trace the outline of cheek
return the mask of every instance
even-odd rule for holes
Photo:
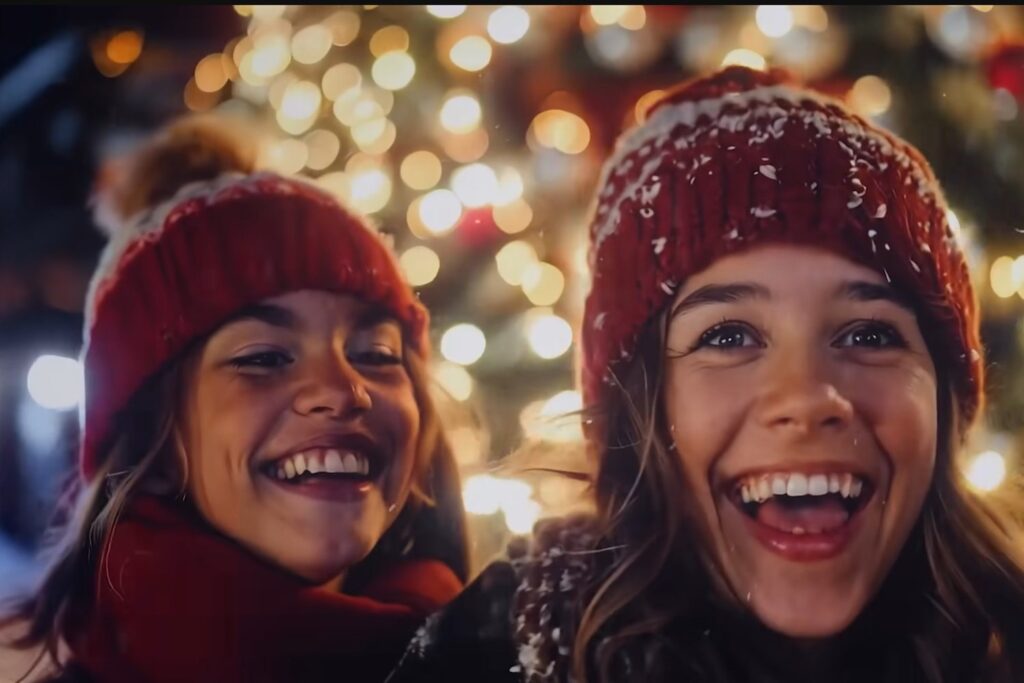
[[[420,412],[410,385],[386,390],[373,395],[375,428],[381,439],[388,443],[393,450],[394,463],[390,477],[392,486],[401,487],[407,486],[413,468],[420,429]]]
[[[680,461],[685,479],[683,486],[693,494],[680,498],[681,512],[695,524],[695,530],[702,535],[707,546],[713,545],[713,529],[718,526],[718,508],[712,488],[714,468],[720,454],[724,453],[739,429],[742,418],[742,402],[738,393],[742,388],[726,373],[710,373],[688,368],[677,362],[676,367],[670,369],[665,388],[664,404],[670,440]]]
[[[420,419],[420,413],[411,384],[402,384],[397,386],[384,388],[371,397],[381,428],[387,430],[393,443],[399,451],[404,451],[413,446],[419,433]]]
[[[716,456],[723,452],[738,429],[742,419],[744,382],[736,371],[710,372],[677,363],[675,368],[670,365],[665,391],[666,422],[677,452],[682,457],[684,466],[692,480],[696,473],[704,481]]]
[[[250,386],[239,378],[221,378],[214,373],[200,374],[190,389],[185,414],[183,434],[189,469],[188,489],[200,500],[206,501],[208,506],[229,501],[231,490],[243,485],[250,486],[249,467],[251,458],[289,404],[282,391],[266,387]]]
[[[937,404],[935,379],[922,372],[863,372],[850,391],[859,412],[868,419],[877,438],[887,453],[895,460],[917,460],[925,457],[929,460],[933,459],[937,441]]]
[[[892,502],[906,506],[906,516],[915,516],[930,485],[935,465],[938,423],[935,380],[924,373],[863,373],[856,389],[856,403],[860,414],[866,417],[873,435],[892,464]]]

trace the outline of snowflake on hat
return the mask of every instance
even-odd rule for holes
[[[939,351],[954,377],[962,422],[969,423],[980,408],[982,383],[977,308],[964,257],[946,219],[947,205],[930,166],[914,147],[849,111],[842,103],[796,85],[785,72],[732,67],[673,89],[649,111],[648,118],[621,137],[601,176],[590,232],[593,284],[586,303],[582,334],[582,385],[587,406],[601,406],[618,366],[632,356],[637,336],[644,325],[668,305],[684,281],[724,255],[769,242],[804,244],[830,249],[878,271],[895,287],[912,295],[921,312],[940,329]]]

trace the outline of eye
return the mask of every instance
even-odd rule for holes
[[[892,325],[875,321],[871,321],[857,326],[847,331],[841,335],[836,344],[838,346],[844,346],[874,348],[902,348],[907,346],[906,341]]]
[[[351,362],[363,365],[378,366],[399,365],[402,361],[402,357],[387,346],[380,345],[376,345],[368,349],[351,351],[348,355]]]
[[[748,326],[742,323],[727,321],[715,326],[704,332],[692,350],[707,347],[722,350],[756,347],[763,346]]]
[[[280,368],[291,364],[295,360],[289,355],[280,351],[263,351],[236,357],[230,360],[230,364],[238,369],[251,369],[266,370]]]

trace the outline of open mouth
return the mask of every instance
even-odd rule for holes
[[[831,534],[841,530],[864,508],[874,493],[873,483],[863,476],[849,472],[816,473],[810,474],[795,472],[773,472],[737,478],[730,489],[730,497],[740,510],[752,520],[773,530],[796,536]]]
[[[265,475],[283,484],[298,486],[307,484],[328,483],[336,482],[363,483],[372,481],[379,473],[379,459],[369,457],[359,450],[339,448],[313,448],[291,454],[263,465],[259,470]]]

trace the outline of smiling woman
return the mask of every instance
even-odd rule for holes
[[[304,289],[282,295],[243,309],[215,331],[192,361],[191,381],[185,393],[184,449],[190,474],[189,490],[199,511],[224,532],[313,583],[340,582],[343,572],[367,556],[408,496],[420,418],[409,376],[403,366],[403,336],[399,322],[356,296]]]
[[[429,354],[426,312],[405,283],[387,246],[363,220],[308,183],[251,170],[251,158],[224,128],[211,121],[187,119],[170,126],[136,156],[111,194],[121,224],[104,254],[89,293],[83,360],[86,378],[79,479],[69,497],[64,534],[42,586],[6,616],[27,630],[21,646],[47,645],[61,681],[113,682],[377,680],[387,672],[420,619],[455,596],[467,574],[462,509],[456,468],[429,397],[425,365]]]
[[[784,74],[733,67],[675,88],[653,107],[648,119],[621,137],[598,187],[589,245],[593,279],[580,334],[585,426],[597,515],[543,523],[530,550],[491,568],[455,602],[423,627],[391,682],[437,680],[610,681],[788,682],[792,681],[1002,683],[1024,680],[1024,562],[1020,529],[968,489],[955,462],[982,398],[983,370],[976,305],[963,255],[947,222],[945,202],[929,166],[915,149],[829,99],[796,85]],[[506,605],[498,618],[479,604]]]
[[[881,276],[840,256],[804,247],[767,246],[723,258],[687,282],[670,317],[666,341],[665,416],[702,526],[723,577],[768,627],[799,637],[818,637],[836,634],[852,622],[880,586],[917,517],[933,474],[937,432],[936,371],[913,311],[895,302]],[[723,286],[728,296],[712,297]]]

